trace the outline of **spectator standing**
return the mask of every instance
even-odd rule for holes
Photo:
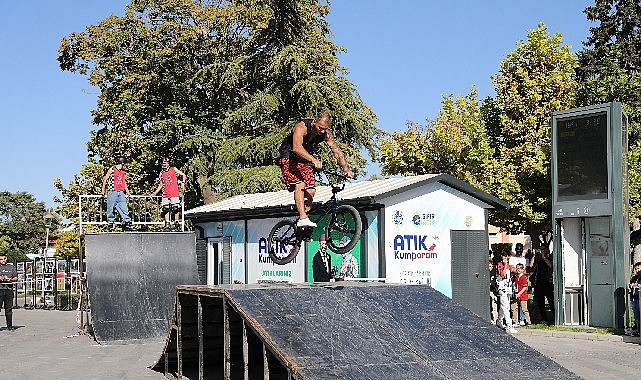
[[[319,249],[314,256],[312,264],[314,282],[329,282],[332,277],[330,273],[331,263],[331,258],[327,250],[327,246],[325,236],[323,233],[319,238]]]
[[[17,282],[18,278],[17,271],[14,265],[7,264],[7,258],[6,253],[0,251],[0,309],[4,305],[6,325],[6,329],[11,331],[15,329],[12,322],[13,298],[13,282]]]
[[[535,255],[532,262],[530,281],[533,287],[533,298],[541,317],[541,321],[550,324],[554,324],[554,293],[552,277],[553,264],[552,259],[547,248],[535,249]],[[546,298],[552,312],[552,319],[549,318],[546,309]]]
[[[489,262],[490,284],[490,303],[491,319],[491,323],[495,324],[498,319],[498,297],[499,293],[497,283],[497,269],[495,263],[490,255]]]
[[[525,269],[524,265],[519,263],[516,267],[516,274],[511,281],[516,285],[516,293],[513,298],[511,305],[512,316],[515,320],[518,316],[519,306],[522,311],[524,315],[525,325],[530,325],[531,323],[530,317],[527,305],[528,299],[528,280],[525,274]]]
[[[161,190],[163,191],[162,200],[162,211],[165,221],[165,225],[162,231],[171,231],[171,221],[173,220],[175,230],[180,230],[180,210],[181,200],[180,193],[185,191],[185,187],[186,175],[178,169],[170,165],[169,157],[163,156],[161,160],[162,162],[162,169],[159,175],[159,185],[151,195],[154,196]],[[179,185],[177,176],[181,176],[182,180]]]
[[[102,191],[103,197],[107,192],[107,220],[108,228],[112,231],[115,217],[112,209],[116,208],[122,219],[122,228],[125,232],[131,230],[131,220],[128,209],[126,196],[131,195],[127,187],[126,178],[126,174],[124,168],[125,161],[124,157],[118,157],[115,165],[109,168],[103,178]]]
[[[500,328],[502,328],[512,334],[517,332],[512,325],[512,320],[510,316],[510,300],[512,293],[512,288],[509,264],[508,262],[510,255],[509,251],[503,251],[502,262],[497,264],[497,285],[499,293],[499,308],[498,319],[495,324]]]
[[[630,292],[630,298],[632,306],[634,318],[634,326],[632,330],[632,335],[639,336],[641,323],[640,316],[639,293],[641,289],[641,262],[636,262],[633,267],[633,275],[630,280],[629,286]]]
[[[511,274],[516,274],[516,269],[518,264],[522,264],[525,269],[526,265],[526,259],[523,254],[523,250],[524,248],[522,243],[517,243],[515,246],[515,255],[510,257],[509,262]],[[514,322],[521,325],[525,325],[525,317],[523,311],[519,305],[518,310],[519,308],[518,318],[514,319]],[[515,287],[513,290],[514,295],[518,291]]]

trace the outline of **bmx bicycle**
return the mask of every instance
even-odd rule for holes
[[[321,205],[313,205],[307,213],[313,221],[317,224],[327,216],[330,216],[325,228],[326,243],[329,249],[338,254],[343,254],[354,248],[360,238],[362,230],[362,221],[358,212],[353,206],[343,203],[337,198],[337,194],[345,188],[345,182],[339,185],[330,183],[332,194],[331,198]],[[297,227],[298,217],[294,219],[279,221],[272,229],[269,235],[268,246],[268,252],[271,259],[275,264],[282,265],[289,263],[295,258],[304,240],[311,241],[312,233],[312,228],[306,227]],[[329,176],[345,179],[348,177],[336,173],[323,171],[329,182]]]

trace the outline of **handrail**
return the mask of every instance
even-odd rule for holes
[[[129,209],[133,225],[162,225],[166,222],[161,218],[161,207],[162,196],[140,195],[129,195],[127,204]],[[85,225],[107,225],[106,215],[107,211],[106,204],[106,196],[93,194],[83,194],[79,196],[78,206],[79,212],[79,230],[81,236]],[[180,219],[181,231],[185,231],[184,214],[184,202],[181,201],[181,208]],[[118,214],[115,210],[114,214]]]

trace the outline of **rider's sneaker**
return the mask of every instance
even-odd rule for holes
[[[169,222],[165,222],[164,229],[163,227],[163,232],[170,232],[172,230],[171,226]]]
[[[313,222],[308,218],[303,218],[305,219],[300,219],[297,223],[297,227],[311,227],[313,228],[317,226],[317,224]]]

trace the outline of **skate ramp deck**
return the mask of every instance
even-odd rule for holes
[[[87,265],[87,277],[93,332],[98,342],[106,344],[120,344],[150,341],[162,341],[166,335],[173,310],[174,297],[177,285],[198,284],[194,234],[177,232],[168,233],[142,232],[128,232],[126,233],[98,233],[85,235],[85,253]]]
[[[174,313],[163,355],[152,367],[170,377],[197,379],[271,379],[471,379],[506,378],[537,379],[579,379],[576,375],[429,287],[350,282],[346,283],[287,285],[277,284],[237,285],[222,287],[178,286]]]

